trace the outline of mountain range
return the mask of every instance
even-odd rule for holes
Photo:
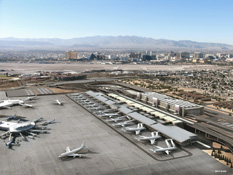
[[[163,39],[156,39],[144,37],[134,36],[92,36],[90,37],[74,38],[70,39],[48,38],[40,38],[36,39],[22,38],[0,38],[0,48],[33,49],[39,48],[40,49],[44,48],[51,49],[51,48],[56,49],[77,49],[75,50],[82,49],[96,49],[94,50],[101,49],[140,49],[163,50],[169,50],[167,49],[181,50],[233,50],[233,46],[228,44],[218,43],[199,42],[187,40],[181,40],[179,41]]]

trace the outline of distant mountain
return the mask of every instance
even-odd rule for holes
[[[174,41],[175,40],[157,39],[134,36],[93,36],[91,37],[87,37],[67,39],[51,38],[28,39],[10,38],[4,38],[0,39],[0,48],[16,47],[31,48],[37,48],[35,47],[42,48],[74,48],[72,49],[86,48],[99,49],[97,48],[108,49],[150,49],[154,50],[158,49],[161,50],[165,49],[192,50],[233,50],[233,46],[231,45],[219,43],[210,43],[198,42],[186,40]]]

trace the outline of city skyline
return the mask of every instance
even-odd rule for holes
[[[98,1],[91,0],[85,1],[81,0],[77,1],[71,0],[67,2],[63,0],[56,1],[52,0],[48,2],[44,0],[38,1],[20,0],[22,1],[10,0],[12,1],[0,0],[0,38],[12,37],[19,38],[61,38],[66,39],[93,36],[119,36],[132,35],[158,39],[181,40],[189,40],[201,42],[205,42],[224,43],[233,45],[233,33],[232,29],[233,25],[231,22],[233,15],[231,9],[233,2],[229,0],[218,1],[216,0],[208,0],[204,1],[198,0],[193,0],[189,1],[181,0],[171,1],[173,0],[160,1],[146,0],[148,1],[131,0],[125,1],[121,0],[117,1],[98,0]]]

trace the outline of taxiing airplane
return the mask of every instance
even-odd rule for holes
[[[66,148],[66,152],[59,155],[59,158],[68,157],[73,157],[73,158],[77,157],[81,157],[84,155],[82,154],[77,154],[77,152],[79,152],[85,148],[86,148],[85,143],[84,141],[81,146],[78,148],[72,150],[71,151],[69,147]]]
[[[149,149],[155,153],[158,152],[163,152],[163,151],[167,154],[171,153],[169,152],[176,149],[177,149],[177,148],[172,139],[166,139],[165,141],[167,145],[167,148],[160,147],[158,146],[154,146],[154,149]]]
[[[150,144],[154,144],[156,140],[161,138],[161,137],[158,132],[151,132],[151,136],[140,136],[137,138],[135,138],[139,141],[144,141],[148,140],[152,143]]]
[[[56,104],[59,105],[63,105],[63,103],[57,99],[56,101],[55,99]]]
[[[135,132],[137,136],[141,131],[147,129],[143,126],[142,122],[141,124],[140,122],[136,128],[128,127],[123,126],[122,130],[124,130],[126,132]]]

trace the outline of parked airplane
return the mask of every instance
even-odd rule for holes
[[[56,101],[55,99],[56,104],[61,105],[63,105],[63,103],[57,99]]]
[[[44,125],[42,126],[55,123],[55,119],[51,120],[49,120],[42,123],[41,125]]]
[[[177,148],[172,139],[166,139],[165,141],[167,145],[167,148],[160,147],[158,146],[154,146],[154,149],[149,149],[155,153],[158,152],[163,152],[163,151],[167,154],[171,153],[169,152],[176,149]]]
[[[66,148],[66,152],[59,155],[59,158],[68,157],[68,156],[71,157],[75,158],[76,157],[81,157],[84,155],[82,154],[77,154],[77,152],[79,152],[85,148],[86,148],[85,143],[84,141],[81,146],[78,148],[72,150],[71,151],[69,147]]]
[[[161,137],[158,132],[154,133],[156,132],[151,132],[151,136],[140,136],[137,138],[135,138],[139,141],[144,140],[148,140],[152,143],[150,144],[153,144],[156,142],[154,141],[161,138]]]
[[[116,122],[125,120],[126,118],[130,120],[131,119],[127,116],[124,116],[113,118],[111,115],[110,118],[111,119],[105,120],[111,122]]]
[[[28,108],[33,108],[34,106],[30,104],[24,104],[21,106]]]
[[[15,115],[7,117],[7,121],[10,120],[16,119],[17,115],[16,117],[16,113]]]
[[[25,104],[23,100],[13,100],[7,99],[9,100],[4,100],[0,102],[0,108],[4,108],[8,109],[12,106],[17,105],[23,105],[21,106],[25,105],[29,105],[30,104]]]
[[[37,98],[37,96],[31,96],[33,97],[29,97],[24,101],[33,100]]]
[[[15,137],[20,136],[25,139],[27,138],[22,134],[30,135],[30,137],[33,136],[33,138],[37,135],[34,133],[47,133],[46,127],[40,127],[35,124],[41,120],[41,118],[37,119],[33,120],[35,121],[28,121],[19,123],[19,122],[0,121],[0,128],[1,130],[5,130],[6,132],[0,135],[1,138],[5,138],[9,137],[8,141],[6,144],[9,148],[13,145],[15,145]],[[17,119],[16,115],[8,118],[8,120],[15,119]],[[40,130],[41,129],[43,130]]]
[[[109,117],[118,116],[120,114],[118,113],[106,113],[98,115],[100,117]]]
[[[123,126],[122,131],[123,129],[126,133],[126,131],[130,132],[134,132],[134,130],[137,136],[141,131],[147,129],[143,126],[142,122],[141,124],[140,122],[136,128],[127,127]]]
[[[127,125],[134,125],[135,124],[134,121],[135,121],[133,118],[132,120],[128,120],[123,122],[112,124],[114,126],[123,126],[123,127]]]

